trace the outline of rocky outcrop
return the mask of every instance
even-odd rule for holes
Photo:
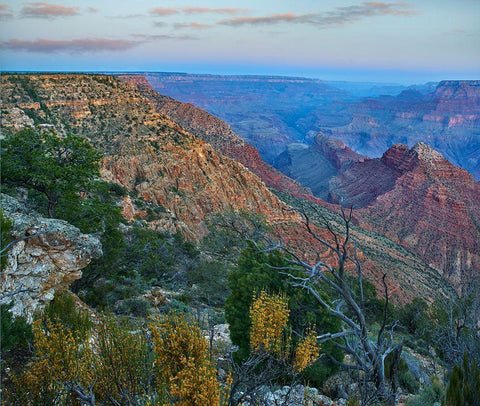
[[[435,111],[450,116],[461,113],[462,116],[476,115],[475,119],[480,121],[480,80],[470,81],[441,81],[438,85],[433,95],[433,99],[436,104]]]
[[[354,162],[363,162],[365,158],[351,150],[341,141],[327,136],[322,133],[318,133],[310,147],[304,144],[290,144],[285,152],[278,157],[276,165],[279,169],[310,189],[311,189],[314,195],[324,200],[329,201],[331,190],[329,183],[332,178],[348,169]]]
[[[190,103],[209,112],[227,122],[238,135],[255,147],[266,162],[272,164],[277,156],[284,151],[287,145],[293,142],[303,142],[308,132],[312,129],[311,122],[318,110],[329,110],[323,125],[337,115],[337,106],[329,107],[330,103],[338,98],[347,97],[346,92],[317,79],[292,77],[254,76],[233,76],[154,73],[145,73],[144,75],[155,90],[161,94],[169,96],[186,103]]]
[[[403,92],[396,97],[386,96],[366,99],[348,106],[348,110],[353,117],[348,125],[331,127],[322,129],[326,134],[340,139],[357,152],[373,157],[378,157],[391,146],[397,143],[402,143],[411,147],[419,142],[424,142],[437,150],[452,163],[468,170],[476,179],[480,179],[480,156],[478,152],[480,147],[480,81],[443,81],[439,83],[434,92],[423,95],[411,90]]]
[[[34,128],[34,120],[26,115],[24,111],[18,107],[14,107],[8,110],[2,111],[1,124],[2,128],[7,129],[11,129],[14,131],[18,131],[25,128]],[[3,136],[0,134],[0,138]]]
[[[193,136],[170,118],[159,111],[159,107],[147,97],[138,82],[132,83],[107,75],[44,74],[16,75],[2,75],[2,110],[21,109],[39,125],[52,125],[60,134],[69,131],[88,139],[105,154],[101,171],[103,179],[121,184],[130,192],[131,200],[123,203],[124,214],[129,218],[144,217],[157,230],[179,231],[192,240],[199,240],[207,231],[206,220],[210,215],[231,210],[252,212],[262,215],[278,234],[278,238],[296,248],[300,258],[314,260],[321,254],[327,254],[305,230],[300,218],[289,210],[287,205],[268,190],[264,182],[243,165],[217,151],[208,143]],[[400,257],[410,271],[399,275],[389,271],[394,267],[385,265],[385,244],[380,248],[372,247],[372,242],[382,237],[369,232],[364,241],[369,257],[359,251],[358,255],[365,259],[366,277],[379,282],[384,271],[392,275],[392,290],[405,293],[404,301],[426,292],[431,298],[440,295],[435,270],[410,255],[407,262],[401,250],[396,250],[392,256]],[[325,143],[316,147],[335,152],[335,145],[342,150],[330,156],[333,165],[344,169],[351,166],[352,152],[343,145],[327,139]],[[227,138],[216,146],[228,149],[229,145],[238,145]],[[325,238],[331,237],[324,228],[317,232]],[[326,211],[323,217],[330,218],[333,213]],[[408,283],[413,280],[417,281],[414,289]],[[141,200],[143,205],[135,208],[135,202]],[[318,199],[308,196],[311,202],[317,203]],[[221,134],[217,133],[217,141],[223,140]],[[194,117],[201,114],[192,109]],[[148,214],[141,211],[148,206]],[[304,202],[294,205],[302,208]],[[198,128],[211,128],[203,125]]]
[[[333,203],[356,209],[355,213],[362,226],[383,235],[410,250],[443,275],[454,285],[459,293],[468,289],[471,279],[480,277],[480,186],[467,171],[451,164],[438,152],[423,143],[418,143],[412,149],[402,144],[395,144],[385,152],[381,158],[366,158],[354,153],[340,142],[319,134],[311,147],[292,144],[284,155],[284,166],[292,176],[312,189],[315,195]]]
[[[88,265],[91,259],[99,257],[102,253],[100,241],[95,236],[82,234],[77,228],[62,220],[44,218],[37,213],[28,211],[23,204],[11,197],[1,194],[1,202],[4,216],[12,222],[10,233],[13,240],[25,238],[12,245],[8,252],[7,263],[1,274],[0,297],[4,297],[0,303],[5,304],[14,301],[11,311],[14,316],[25,316],[29,322],[35,313],[41,311],[53,297],[56,290],[67,289],[72,282],[80,278],[82,274],[81,269]]]

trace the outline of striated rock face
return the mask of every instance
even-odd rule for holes
[[[155,220],[155,226],[172,231],[179,231],[193,239],[201,238],[206,232],[204,220],[207,215],[228,210],[245,210],[263,214],[271,222],[292,217],[281,209],[285,206],[265,186],[259,178],[240,164],[230,158],[218,153],[207,143],[194,137],[158,110],[157,106],[139,90],[138,86],[107,75],[57,74],[40,74],[36,75],[2,75],[2,88],[3,110],[9,111],[15,108],[22,108],[26,114],[37,120],[36,124],[53,124],[60,133],[70,131],[87,138],[98,148],[104,152],[102,175],[104,179],[123,184],[129,191],[135,191],[146,200],[164,208],[169,215]]]
[[[480,174],[480,81],[443,81],[439,83],[434,92],[423,95],[413,90],[405,91],[395,97],[387,96],[365,99],[347,106],[353,117],[348,125],[321,129],[328,135],[341,139],[355,151],[373,157],[378,157],[391,146],[397,143],[402,143],[411,147],[419,142],[424,142],[437,150],[452,163],[468,170],[479,181]]]
[[[373,159],[355,164],[347,171],[334,179],[332,183],[336,188],[336,199],[347,205],[354,205],[363,209],[356,212],[366,226],[383,234],[414,252],[440,271],[461,292],[467,288],[471,279],[480,277],[480,186],[466,170],[457,167],[444,159],[442,155],[425,144],[419,143],[410,149],[404,145],[394,145],[379,159]]]
[[[34,120],[27,116],[23,110],[16,107],[14,107],[4,112],[2,112],[1,123],[2,128],[13,129],[14,131],[18,131],[24,128],[34,128]],[[0,134],[0,138],[4,135]]]
[[[101,244],[97,237],[83,234],[75,227],[62,220],[42,218],[38,213],[28,211],[22,204],[12,197],[1,194],[1,203],[4,216],[12,222],[11,237],[15,239],[42,233],[38,236],[20,241],[13,245],[8,252],[6,268],[2,270],[0,285],[0,296],[21,290],[27,290],[12,296],[5,297],[0,303],[14,303],[11,311],[14,316],[25,316],[30,323],[34,314],[42,310],[53,297],[56,290],[68,288],[73,281],[81,277],[81,269],[88,265],[91,259],[102,255]]]
[[[459,293],[466,289],[471,278],[480,278],[480,186],[467,171],[451,164],[438,152],[423,143],[418,143],[411,149],[402,144],[395,144],[385,152],[381,158],[369,159],[356,154],[339,141],[319,133],[311,147],[293,144],[283,156],[283,170],[287,170],[290,175],[311,188],[315,195],[332,203],[354,208],[356,215],[362,226],[385,236],[410,250],[450,280]]]
[[[462,112],[461,116],[476,115],[476,120],[480,120],[480,80],[473,81],[444,81],[440,82],[435,91],[433,98],[436,103],[436,111],[449,115],[457,113],[460,111]]]
[[[311,194],[310,190],[286,176],[281,172],[263,161],[257,149],[246,142],[231,130],[229,125],[222,120],[199,108],[189,103],[183,103],[166,96],[162,96],[151,88],[150,84],[143,76],[135,75],[119,75],[121,80],[137,87],[156,107],[159,112],[166,115],[173,121],[196,137],[210,144],[214,150],[241,163],[260,178],[268,186],[280,190],[296,194]]]
[[[303,144],[290,144],[285,152],[277,159],[276,166],[285,173],[311,189],[315,196],[328,201],[330,198],[331,189],[329,185],[330,179],[349,168],[354,162],[362,162],[366,158],[354,152],[341,141],[327,136],[320,132],[315,138],[310,148]]]
[[[325,106],[338,97],[347,96],[345,92],[331,86],[320,80],[294,77],[194,75],[189,74],[145,73],[144,75],[155,90],[162,94],[184,102],[191,103],[200,108],[206,110],[230,124],[237,135],[255,147],[266,162],[271,163],[291,142],[302,142],[311,127],[309,113]],[[337,114],[329,109],[329,117]]]

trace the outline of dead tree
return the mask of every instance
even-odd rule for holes
[[[330,254],[331,261],[320,259],[312,264],[302,259],[292,250],[281,243],[271,244],[272,241],[265,237],[262,243],[252,242],[257,248],[266,251],[278,249],[288,254],[290,265],[277,270],[290,278],[292,285],[307,290],[328,312],[342,321],[343,325],[342,331],[337,333],[326,333],[317,337],[319,343],[331,340],[351,358],[351,363],[339,362],[330,356],[333,362],[348,370],[355,372],[358,378],[362,405],[369,405],[382,402],[393,406],[395,399],[396,385],[386,379],[385,357],[394,352],[393,360],[399,360],[403,345],[394,343],[394,330],[397,323],[387,324],[387,310],[389,300],[385,273],[382,279],[385,302],[378,332],[374,333],[367,324],[365,301],[363,287],[363,270],[357,255],[356,245],[351,237],[352,210],[346,212],[342,208],[341,215],[343,229],[341,233],[335,231],[330,223],[324,219],[325,225],[331,238],[331,242],[321,237],[315,230],[309,217],[305,211],[300,211],[306,231],[321,246],[326,247]],[[393,365],[390,376],[395,376],[396,365]],[[333,301],[326,298],[325,291],[329,291]],[[350,275],[355,276],[353,285]],[[298,269],[303,270],[298,277]]]
[[[231,353],[230,356],[230,364],[232,367],[233,377],[233,381],[230,388],[230,393],[228,401],[228,406],[237,406],[245,403],[255,405],[259,405],[272,404],[264,400],[265,395],[269,395],[269,390],[279,378],[290,377],[290,392],[298,381],[297,380],[299,373],[294,370],[291,365],[286,359],[282,359],[262,350],[258,350],[252,352],[247,359],[240,363],[235,362]],[[290,393],[287,393],[287,400]]]

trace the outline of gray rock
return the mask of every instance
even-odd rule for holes
[[[422,369],[418,360],[412,355],[404,351],[402,354],[402,358],[408,367],[410,371],[415,378],[417,380],[423,383],[428,386],[431,385],[430,380],[426,372]]]
[[[7,264],[1,275],[0,286],[0,304],[6,304],[13,301],[11,312],[14,316],[23,316],[31,323],[34,313],[42,310],[52,299],[56,290],[68,288],[73,281],[81,277],[81,270],[94,258],[100,257],[102,253],[101,243],[96,236],[83,234],[75,227],[64,220],[44,218],[38,213],[30,211],[19,201],[2,193],[0,197],[4,216],[12,222],[10,233],[13,239],[29,238],[19,241],[11,246],[7,254]],[[10,296],[13,292],[21,292]]]

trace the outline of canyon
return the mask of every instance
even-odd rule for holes
[[[379,157],[394,144],[403,143],[412,148],[417,142],[424,142],[441,153],[448,161],[471,172],[476,179],[480,180],[480,81],[447,81],[411,86],[330,82],[311,79],[280,77],[255,77],[148,73],[144,75],[154,89],[165,95],[196,105],[225,120],[235,132],[259,150],[262,158],[272,165],[291,143],[311,144],[318,132],[339,139],[357,153],[371,157]]]
[[[152,228],[180,233],[194,241],[199,241],[208,233],[207,222],[212,215],[233,211],[253,212],[262,215],[269,225],[279,232],[284,241],[296,246],[303,258],[312,259],[319,253],[318,248],[301,223],[299,215],[291,211],[290,207],[316,207],[315,211],[322,213],[316,229],[321,236],[329,236],[324,226],[324,220],[340,225],[337,206],[314,197],[309,189],[316,190],[315,186],[301,185],[264,162],[255,148],[244,141],[223,121],[198,108],[158,94],[143,77],[130,75],[107,76],[103,75],[59,74],[17,75],[2,75],[2,125],[5,130],[14,132],[25,127],[33,127],[62,134],[70,132],[83,136],[103,152],[102,175],[103,179],[123,185],[131,194],[126,212],[135,213],[135,199],[142,199],[158,207],[149,223]],[[381,289],[380,281],[383,273],[388,274],[390,291],[398,303],[405,303],[420,295],[430,301],[449,294],[452,290],[441,265],[423,256],[420,249],[415,251],[394,233],[375,224],[373,214],[362,209],[354,212],[356,238],[366,274]],[[341,142],[325,136],[323,141],[319,138],[316,143],[317,153],[330,154],[331,174],[336,176],[370,160],[357,154]],[[465,277],[455,277],[449,279],[458,290]],[[444,238],[445,255],[451,255],[450,240]],[[349,190],[344,195],[352,199],[357,197]],[[462,276],[465,262],[461,259],[459,271]]]
[[[480,184],[465,170],[451,164],[438,152],[421,142],[410,148],[403,144],[396,144],[388,149],[380,158],[369,158],[355,153],[342,142],[319,133],[310,147],[291,145],[287,151],[279,157],[278,165],[285,173],[289,174],[311,189],[315,195],[329,202],[353,208],[363,227],[373,230],[388,237],[423,258],[427,263],[440,270],[444,276],[453,282],[460,292],[467,292],[472,281],[479,278],[480,254]]]

